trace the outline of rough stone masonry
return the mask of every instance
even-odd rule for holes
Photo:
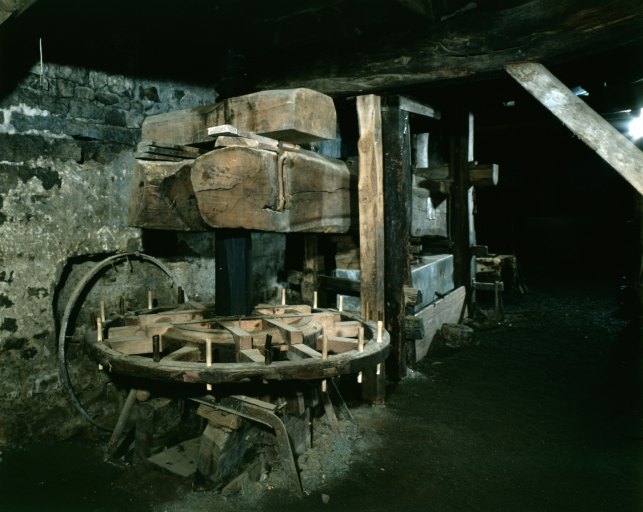
[[[134,151],[140,137],[140,124],[146,115],[213,102],[217,98],[214,89],[163,82],[149,82],[96,71],[47,63],[42,72],[39,65],[23,77],[11,93],[0,99],[0,446],[34,437],[64,437],[74,433],[68,422],[74,415],[61,388],[56,359],[56,306],[53,300],[69,262],[143,248],[141,231],[126,226],[128,191]],[[211,299],[214,262],[197,257],[193,266],[184,260],[168,264],[205,299]],[[191,238],[185,243],[199,246],[207,245],[202,237],[196,245]]]

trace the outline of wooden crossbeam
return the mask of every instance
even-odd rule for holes
[[[540,63],[532,62],[505,65],[505,69],[515,80],[570,129],[575,134],[629,182],[643,196],[643,153],[631,142],[568,88]]]

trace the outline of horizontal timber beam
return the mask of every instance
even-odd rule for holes
[[[286,68],[281,63],[268,58],[256,88],[263,89],[290,87],[306,87],[335,96],[394,90],[402,87],[449,79],[465,78],[484,73],[501,71],[505,64],[519,60],[562,61],[574,55],[600,51],[643,39],[643,3],[630,0],[613,0],[608,2],[595,0],[532,0],[511,8],[492,11],[473,9],[459,16],[429,25],[427,29],[428,36],[390,40],[384,35],[379,43],[361,51],[343,50],[341,61],[331,56],[316,61],[308,59],[300,64],[292,63]]]

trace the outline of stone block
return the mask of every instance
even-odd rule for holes
[[[59,387],[60,383],[59,375],[56,371],[55,373],[50,373],[36,379],[34,385],[33,394],[40,394],[48,392],[53,390]]]
[[[58,80],[57,83],[58,89],[58,93],[61,97],[66,98],[71,98],[74,96],[75,88],[75,84],[66,80]]]
[[[18,132],[24,132],[32,130],[47,131],[58,134],[65,133],[64,127],[66,122],[61,117],[53,115],[41,116],[43,115],[27,115],[17,112],[13,112],[11,119],[11,123]]]
[[[92,88],[83,86],[77,86],[75,90],[76,96],[79,99],[90,101],[93,101],[95,98],[95,92]]]
[[[140,140],[140,131],[127,128],[111,126],[105,126],[103,130],[103,138],[105,141],[123,144],[131,146],[135,146]]]
[[[120,99],[119,96],[111,92],[105,91],[98,91],[95,97],[97,101],[106,105],[113,105],[119,103]]]
[[[102,106],[94,102],[73,100],[70,105],[70,116],[76,118],[99,120],[102,121],[104,114],[104,110]]]
[[[111,108],[105,110],[104,122],[109,125],[124,127],[126,126],[126,115],[125,111]]]
[[[71,160],[78,162],[82,160],[82,153],[80,144],[76,141],[70,139],[54,138],[47,138],[35,135],[19,134],[0,134],[0,153],[5,161],[21,162],[25,160],[34,159],[41,157],[49,157],[53,159],[68,161]]]

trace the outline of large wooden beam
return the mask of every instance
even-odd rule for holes
[[[630,141],[570,90],[548,70],[542,64],[526,62],[506,65],[507,72],[524,88],[560,120],[577,136],[591,148],[629,182],[639,193],[643,195],[643,153]]]
[[[219,103],[150,116],[145,119],[142,126],[142,140],[158,143],[187,145],[208,142],[214,140],[208,133],[208,128],[223,125],[232,125],[238,129],[292,143],[304,143],[324,139],[334,139],[336,135],[336,113],[333,101],[330,97],[312,90],[301,88],[264,91],[243,96],[229,98]]]
[[[357,96],[357,110],[360,134],[358,146],[359,154],[359,170],[358,193],[359,197],[360,271],[361,289],[360,287],[361,313],[366,319],[377,320],[377,312],[384,312],[384,203],[382,137],[381,98],[373,95]]]
[[[392,379],[401,379],[406,375],[407,361],[405,327],[405,311],[404,286],[411,286],[411,269],[409,248],[411,221],[412,195],[412,180],[409,112],[401,108],[399,95],[387,98],[382,114],[384,141],[384,202],[385,214],[384,218],[385,254],[384,268],[385,272],[385,324],[391,336],[391,353],[387,361],[387,371]]]
[[[456,287],[464,286],[468,297],[470,297],[472,278],[472,261],[470,233],[471,225],[469,202],[469,193],[470,183],[469,172],[470,164],[473,159],[472,149],[473,143],[473,121],[472,114],[458,107],[450,111],[447,119],[450,138],[450,153],[449,170],[450,176],[453,181],[449,203],[451,222],[449,229],[454,245],[454,282]]]
[[[331,56],[316,62],[309,58],[299,63],[290,60],[287,69],[280,62],[267,60],[261,75],[265,78],[257,84],[258,89],[282,87],[308,87],[330,95],[362,94],[439,80],[461,78],[493,71],[501,71],[506,63],[519,60],[562,61],[573,55],[603,50],[643,39],[643,3],[630,0],[591,1],[585,0],[533,0],[508,9],[484,11],[476,8],[442,22],[435,22],[427,28],[428,37],[419,38],[398,38],[387,41],[386,34],[374,45],[360,52],[343,49],[341,62]]]

